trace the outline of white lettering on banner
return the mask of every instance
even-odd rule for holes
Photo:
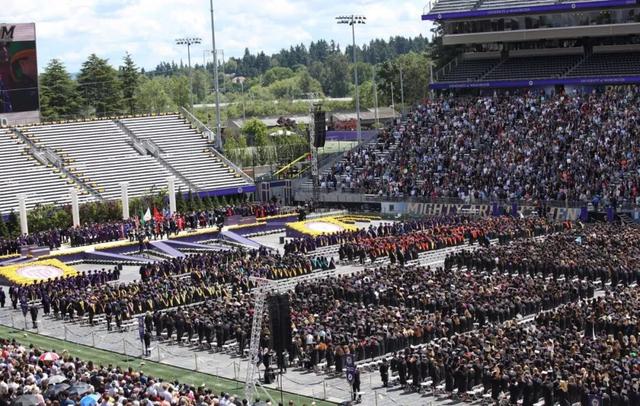
[[[7,118],[5,117],[0,117],[0,128],[5,128],[9,126],[9,123]]]
[[[488,216],[492,214],[492,205],[488,204],[452,204],[430,203],[407,203],[406,205],[390,203],[383,203],[383,211],[398,214],[405,214],[413,216],[463,215],[469,215]],[[550,214],[553,219],[558,221],[567,220],[577,220],[580,216],[581,212],[581,208],[552,208]],[[537,208],[534,206],[518,206],[518,213],[527,216],[537,213]],[[510,214],[511,212],[511,205],[502,207]]]

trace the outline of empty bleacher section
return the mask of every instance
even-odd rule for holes
[[[437,13],[450,12],[465,11],[474,8],[478,0],[442,0],[437,2],[430,11],[430,13]]]
[[[567,76],[576,77],[600,76],[604,73],[609,76],[640,75],[640,52],[626,52],[624,53],[595,53],[591,55],[581,64],[569,72]]]
[[[463,59],[453,66],[453,65],[449,68],[444,70],[438,78],[438,81],[445,82],[452,82],[475,81],[480,79],[500,61],[499,59]]]
[[[140,140],[151,139],[161,150],[161,157],[201,190],[208,191],[230,188],[238,188],[250,185],[248,180],[217,156],[211,149],[204,135],[192,128],[191,124],[181,116],[176,114],[153,117],[140,117],[123,119],[119,121]]]
[[[549,78],[561,77],[583,58],[579,55],[562,55],[553,57],[545,56],[517,57],[511,57],[507,59],[493,70],[483,77],[483,80],[499,80],[522,79]]]
[[[104,199],[116,199],[120,197],[120,182],[129,182],[129,196],[139,196],[159,191],[166,183],[166,178],[172,174],[163,167],[151,156],[143,156],[129,145],[130,139],[112,120],[97,120],[86,122],[75,122],[60,124],[48,124],[22,128],[21,131],[38,146],[51,148],[63,159],[65,167],[82,178],[99,192]]]
[[[460,82],[477,81],[555,78],[570,76],[580,76],[573,73],[586,62],[582,47],[577,47],[571,48],[556,48],[537,50],[514,50],[506,57],[501,59],[498,52],[487,52],[483,55],[471,53],[461,55],[439,71],[436,76],[437,82]],[[630,70],[635,59],[629,57],[629,62],[621,65],[628,66]]]
[[[76,187],[75,183],[53,168],[49,168],[36,160],[28,151],[29,147],[15,136],[10,129],[0,130],[0,213],[5,214],[13,210],[18,211],[17,194],[22,193],[27,194],[27,207],[32,208],[39,203],[45,203],[66,204],[70,202],[69,193],[69,188]],[[79,196],[81,202],[91,198],[87,192],[79,188]]]
[[[70,204],[69,188],[74,187],[78,190],[80,203],[100,199],[108,200],[119,199],[121,191],[120,182],[128,182],[129,197],[137,197],[158,192],[167,186],[167,177],[176,176],[176,189],[186,193],[190,188],[195,191],[227,194],[252,191],[253,181],[210,147],[205,137],[181,116],[177,114],[129,118],[121,120],[111,119],[30,125],[11,129],[0,129],[0,213],[5,214],[18,208],[17,193],[27,194],[27,207],[31,210],[37,203]]]
[[[478,10],[499,9],[504,9],[526,7],[530,7],[550,5],[554,4],[558,1],[554,0],[483,0],[479,6],[478,5]]]

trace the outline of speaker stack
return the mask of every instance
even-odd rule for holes
[[[314,135],[315,133],[314,142],[314,148],[321,148],[325,146],[327,129],[326,131],[326,112],[318,110],[314,112]]]
[[[270,323],[270,327],[272,343],[272,347],[279,357],[286,349],[290,354],[292,351],[292,341],[291,318],[289,299],[289,295],[273,295],[268,298],[268,303]]]

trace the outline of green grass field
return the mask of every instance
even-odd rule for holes
[[[92,360],[96,364],[106,365],[111,364],[126,368],[131,367],[138,370],[143,370],[145,374],[173,381],[175,380],[195,386],[204,385],[218,393],[225,392],[242,395],[244,391],[244,384],[241,382],[195,371],[171,366],[125,355],[118,353],[98,349],[7,327],[0,325],[0,337],[14,339],[23,345],[31,344],[44,350],[50,350],[60,353],[65,351],[72,356],[87,360]],[[314,399],[285,392],[284,396],[285,406],[291,400],[298,406],[311,404]],[[280,399],[280,392],[268,389],[269,394],[277,403]],[[318,406],[326,406],[335,405],[335,403],[319,400],[314,400]],[[261,399],[266,398],[262,392]]]

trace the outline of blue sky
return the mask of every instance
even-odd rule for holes
[[[36,26],[40,71],[52,57],[61,59],[71,72],[77,72],[82,62],[92,53],[108,58],[113,65],[119,64],[125,52],[130,52],[139,66],[152,70],[159,61],[187,59],[185,49],[174,44],[174,38],[189,36],[201,37],[204,44],[192,47],[192,59],[202,63],[204,50],[211,49],[209,0],[21,0],[5,2],[0,10],[0,23],[35,22]],[[361,44],[374,38],[398,35],[415,36],[421,33],[430,36],[430,26],[419,19],[425,4],[418,1],[391,0],[214,0],[217,48],[223,50],[226,57],[241,56],[247,47],[253,52],[261,50],[270,53],[292,44],[320,39],[334,40],[342,46],[352,41],[349,27],[335,24],[333,17],[348,14],[362,14],[368,17],[368,25],[357,27],[356,41]]]

